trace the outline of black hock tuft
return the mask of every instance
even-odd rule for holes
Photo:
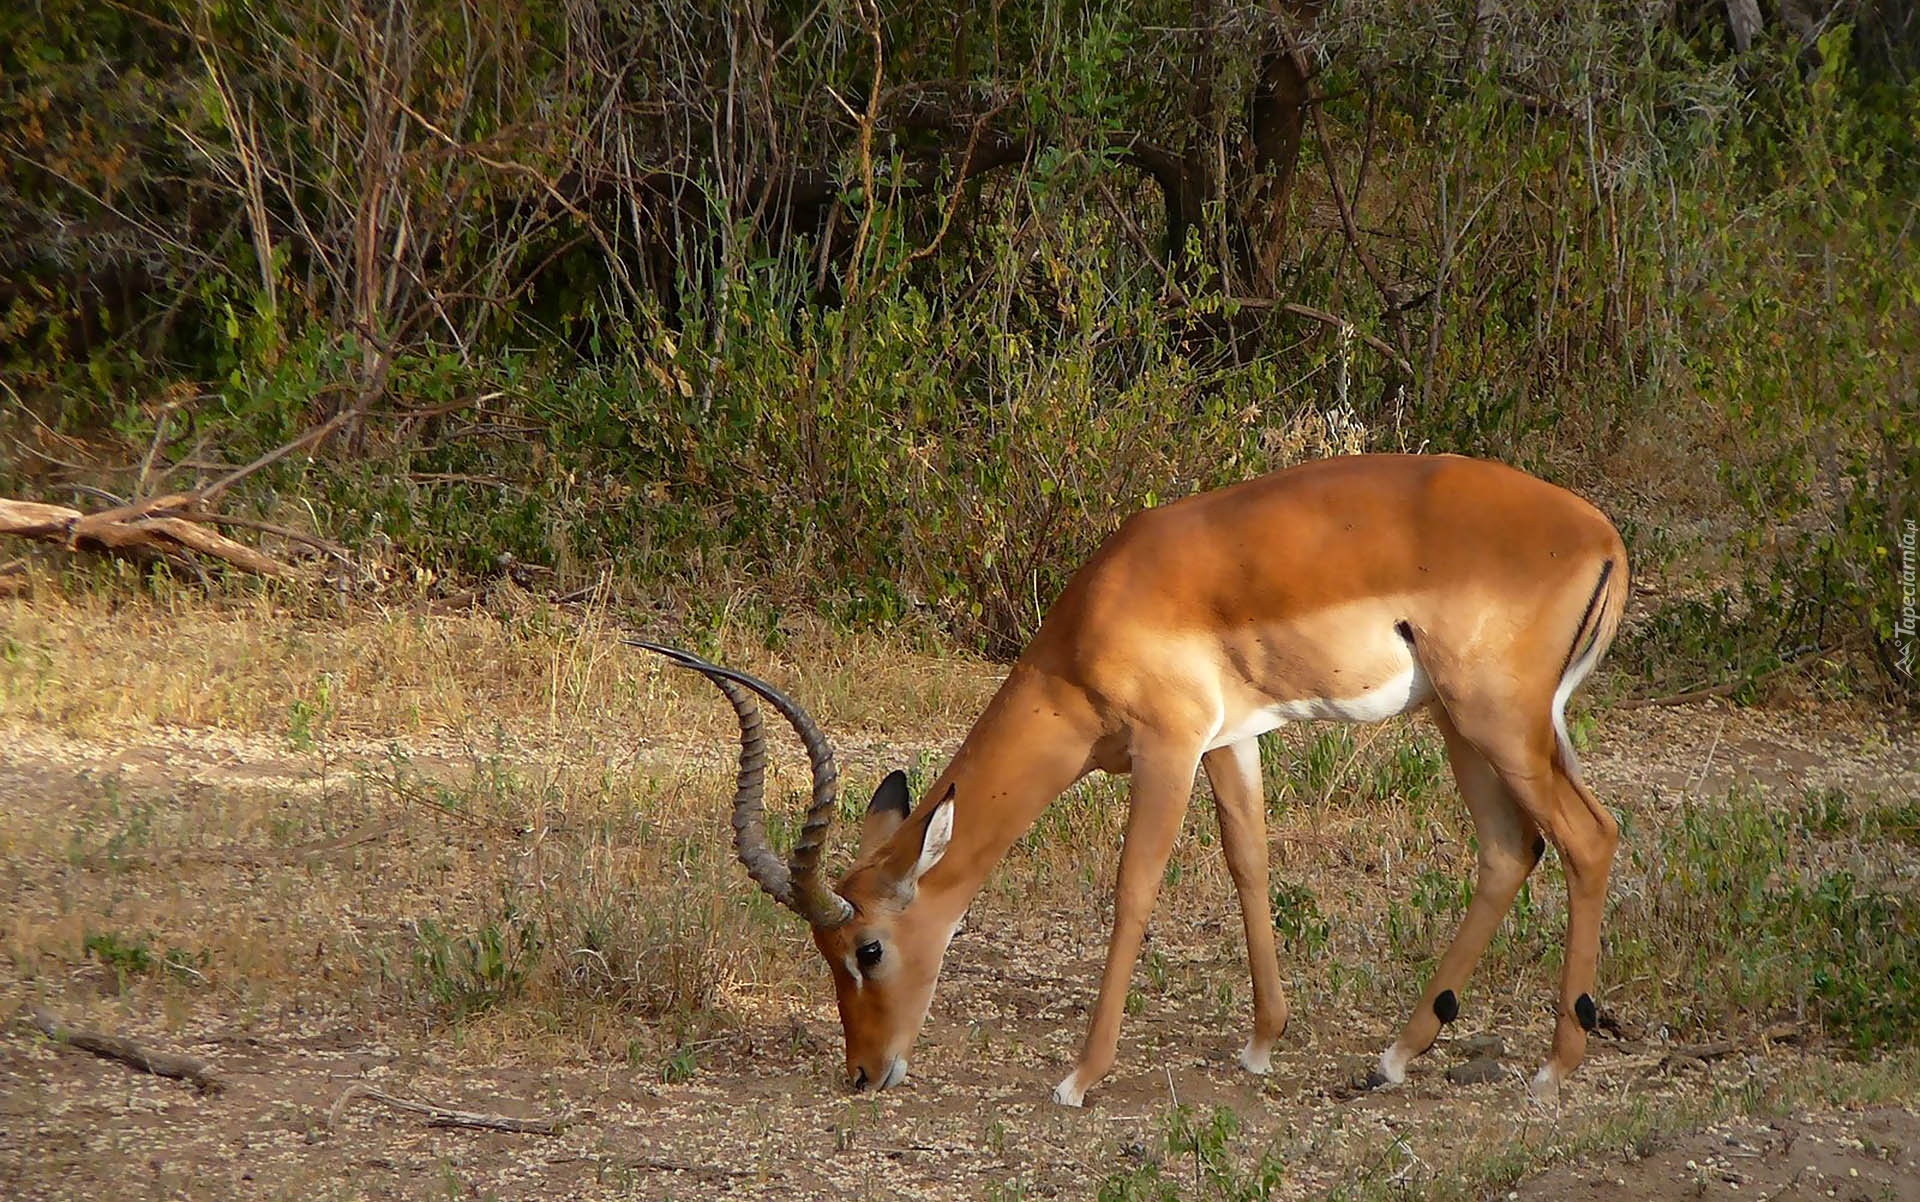
[[[1590,995],[1583,993],[1575,1002],[1574,1009],[1576,1017],[1582,1028],[1590,1033],[1597,1028],[1597,1007]]]

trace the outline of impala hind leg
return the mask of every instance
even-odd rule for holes
[[[1474,892],[1455,936],[1397,1040],[1383,1055],[1367,1082],[1370,1086],[1404,1082],[1407,1064],[1430,1048],[1442,1027],[1457,1018],[1461,991],[1544,849],[1538,828],[1522,809],[1488,759],[1463,736],[1438,706],[1432,714],[1442,733],[1459,791],[1471,814],[1479,847]]]
[[[1600,929],[1611,867],[1618,843],[1618,824],[1560,757],[1554,758],[1549,775],[1531,777],[1515,790],[1531,810],[1538,805],[1551,819],[1543,824],[1561,855],[1568,893],[1568,927],[1555,1032],[1549,1057],[1533,1079],[1529,1090],[1535,1098],[1547,1101],[1556,1098],[1560,1084],[1582,1061],[1590,1032],[1598,1023],[1597,1005],[1591,994],[1596,973]]]
[[[1496,710],[1450,706],[1448,715],[1461,735],[1483,756],[1524,815],[1560,852],[1567,886],[1568,922],[1555,1031],[1550,1055],[1531,1083],[1532,1096],[1549,1101],[1583,1058],[1589,1032],[1597,1023],[1597,1008],[1592,996],[1607,883],[1618,842],[1618,824],[1577,777],[1572,753],[1544,701],[1537,707],[1504,706]],[[1516,724],[1506,717],[1516,713],[1537,713],[1537,720]]]
[[[1086,1091],[1108,1072],[1113,1062],[1130,981],[1168,857],[1180,829],[1198,765],[1199,747],[1171,748],[1160,745],[1135,750],[1132,759],[1131,800],[1118,871],[1114,903],[1114,923],[1101,984],[1079,1061],[1074,1070],[1052,1091],[1055,1102],[1080,1107]]]
[[[1224,855],[1241,909],[1252,984],[1254,1019],[1252,1035],[1240,1054],[1241,1067],[1262,1076],[1270,1071],[1272,1047],[1287,1027],[1289,1010],[1280,976],[1269,897],[1269,858],[1264,797],[1261,788],[1257,738],[1209,751],[1201,758],[1214,794]]]

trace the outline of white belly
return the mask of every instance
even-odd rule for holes
[[[1410,711],[1433,698],[1432,684],[1418,663],[1409,656],[1406,669],[1376,687],[1348,697],[1317,697],[1281,701],[1226,714],[1218,732],[1206,748],[1210,750],[1239,743],[1292,721],[1327,720],[1347,722],[1376,722]]]

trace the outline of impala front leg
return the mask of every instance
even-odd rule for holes
[[[1108,1072],[1113,1062],[1131,977],[1170,852],[1180,829],[1198,764],[1199,748],[1191,744],[1172,750],[1163,746],[1134,750],[1130,808],[1117,877],[1113,928],[1100,989],[1080,1058],[1074,1070],[1054,1088],[1053,1099],[1060,1104],[1079,1107],[1087,1090]]]
[[[1242,913],[1252,987],[1254,1015],[1253,1031],[1239,1058],[1243,1068],[1262,1076],[1270,1072],[1272,1047],[1286,1029],[1289,1010],[1281,980],[1270,907],[1268,850],[1265,805],[1261,787],[1257,738],[1207,752],[1201,759],[1214,793],[1224,855]]]

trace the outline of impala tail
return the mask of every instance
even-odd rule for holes
[[[1552,701],[1552,717],[1560,765],[1571,776],[1580,779],[1580,765],[1566,726],[1564,710],[1569,699],[1604,657],[1618,631],[1629,592],[1627,571],[1623,557],[1603,560],[1594,589],[1568,651],[1566,663]]]

